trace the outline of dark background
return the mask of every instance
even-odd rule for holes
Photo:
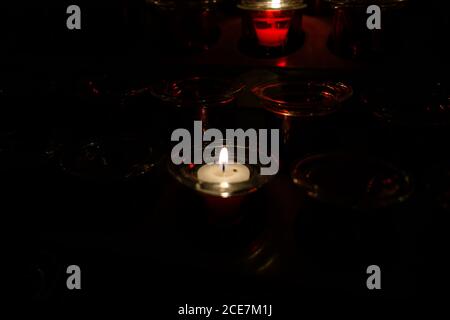
[[[393,130],[376,127],[361,108],[361,93],[380,84],[415,93],[434,81],[449,82],[449,3],[445,1],[412,1],[403,50],[376,61],[354,61],[334,57],[324,45],[326,37],[322,36],[321,52],[309,52],[317,46],[317,38],[312,37],[280,67],[280,59],[257,59],[243,55],[237,49],[240,28],[238,13],[230,3],[220,13],[221,39],[207,53],[185,52],[170,47],[170,34],[159,26],[158,16],[139,1],[115,1],[4,2],[0,3],[0,78],[2,139],[1,178],[2,220],[13,256],[7,264],[18,277],[15,294],[20,301],[63,302],[75,305],[95,301],[129,301],[150,306],[165,314],[164,319],[176,315],[177,306],[187,304],[270,303],[283,305],[287,314],[303,301],[344,298],[377,301],[431,297],[438,293],[445,274],[446,212],[432,205],[433,193],[425,187],[433,169],[448,166],[448,129]],[[195,74],[215,74],[247,79],[252,84],[257,77],[292,76],[302,79],[343,79],[352,84],[357,94],[349,104],[349,111],[334,124],[315,130],[334,138],[325,144],[314,138],[305,146],[293,145],[289,160],[275,181],[245,201],[240,210],[246,218],[236,227],[223,228],[211,224],[206,217],[209,210],[201,197],[182,188],[166,172],[162,164],[149,177],[129,183],[81,181],[65,175],[50,161],[41,158],[52,143],[67,136],[99,136],[110,139],[130,131],[162,143],[165,151],[171,130],[184,120],[147,95],[127,107],[120,104],[123,91],[144,86],[154,80]],[[309,202],[289,180],[289,167],[297,158],[313,152],[339,151],[348,149],[375,155],[393,162],[414,174],[418,187],[412,201],[384,212],[357,213]],[[238,102],[235,125],[244,127],[273,126],[271,115],[258,108],[248,94]],[[371,264],[381,265],[383,291],[369,293],[365,286],[365,268]],[[65,268],[71,264],[81,265],[83,290],[74,293],[65,289]],[[248,261],[248,251],[254,243],[264,245],[263,260],[277,257],[268,272],[255,272],[261,262]],[[82,9],[82,31],[66,30],[66,7],[77,3]],[[307,34],[319,29],[325,35],[330,25],[330,16],[305,18],[304,27]],[[354,229],[364,235],[355,241]],[[100,95],[93,94],[92,84]]]

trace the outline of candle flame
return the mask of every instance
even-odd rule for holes
[[[271,7],[271,8],[276,9],[277,9],[281,8],[281,0],[272,0]]]
[[[228,163],[228,151],[226,147],[223,147],[220,152],[219,157],[219,162],[217,162],[221,165],[224,165]]]

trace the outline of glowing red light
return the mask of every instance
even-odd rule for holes
[[[259,15],[253,19],[257,37],[260,45],[268,47],[277,47],[284,46],[287,41],[288,33],[291,23],[291,16],[285,16],[282,11],[276,10],[267,10],[263,12],[263,14]]]
[[[286,58],[282,58],[278,60],[276,64],[279,67],[286,67],[287,65],[287,60]]]

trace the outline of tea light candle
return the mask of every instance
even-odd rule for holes
[[[263,0],[259,1],[253,0],[242,0],[238,7],[242,9],[246,13],[244,17],[244,26],[249,26],[251,31],[244,29],[244,34],[248,35],[251,42],[256,41],[258,46],[267,50],[284,50],[289,46],[288,42],[297,41],[299,31],[300,11],[307,6],[302,0]],[[290,39],[291,35],[294,37],[292,41]],[[245,20],[247,16],[249,20]],[[292,42],[290,45],[293,46]]]
[[[260,45],[270,47],[277,47],[284,46],[287,41],[288,32],[291,24],[291,15],[285,16],[281,10],[264,10],[262,15],[255,17],[253,21],[254,23],[256,34]],[[272,0],[270,9],[281,9],[281,0]]]
[[[220,146],[219,160],[215,163],[199,164],[188,163],[176,165],[169,161],[168,168],[173,177],[187,187],[206,195],[205,199],[209,199],[208,202],[220,202],[221,198],[228,200],[223,202],[217,206],[224,208],[224,203],[236,205],[240,203],[243,197],[258,190],[270,180],[274,176],[270,176],[261,174],[262,166],[256,163],[236,162],[234,157],[225,146]],[[239,152],[249,152],[248,148],[239,146],[233,146],[234,154],[239,155]],[[233,200],[229,201],[231,197]]]
[[[200,167],[197,173],[197,177],[199,181],[207,183],[219,183],[223,188],[227,188],[230,184],[237,183],[241,183],[250,180],[250,171],[248,167],[242,164],[229,164],[228,157],[228,151],[226,147],[223,147],[220,152],[218,164],[207,164]]]

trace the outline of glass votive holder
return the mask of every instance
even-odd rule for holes
[[[174,178],[189,188],[204,194],[225,199],[247,195],[256,191],[269,182],[272,176],[261,174],[262,165],[257,163],[246,163],[250,161],[243,160],[252,152],[258,152],[258,149],[254,147],[238,146],[232,141],[225,141],[211,145],[206,145],[200,150],[194,148],[194,153],[199,151],[203,154],[209,154],[214,155],[215,161],[201,164],[185,163],[178,165],[169,160],[168,170]]]
[[[216,128],[221,128],[224,122],[229,125],[233,120],[233,109],[229,108],[246,86],[241,81],[223,77],[224,78],[201,76],[195,76],[177,80],[165,80],[159,81],[152,85],[150,90],[152,95],[171,108],[173,124],[175,128],[191,128],[194,120],[198,120],[202,121],[203,128],[213,127]]]
[[[390,163],[365,154],[345,153],[329,153],[310,156],[298,161],[292,172],[293,183],[298,186],[298,197],[302,207],[296,222],[298,244],[301,254],[313,261],[313,267],[321,267],[341,258],[343,262],[336,271],[344,275],[367,267],[368,263],[374,259],[381,263],[396,263],[411,254],[411,243],[417,240],[415,233],[418,224],[423,223],[423,219],[416,217],[414,208],[417,204],[413,196],[415,189],[415,183],[408,174]]]
[[[247,54],[259,57],[266,57],[270,58],[288,55],[302,46],[304,39],[304,34],[302,30],[302,20],[303,12],[307,5],[301,0],[242,0],[238,6],[241,10],[242,14],[242,37],[240,41],[240,47],[243,52]]]
[[[347,58],[376,58],[393,52],[397,49],[401,48],[402,41],[398,40],[404,38],[405,26],[407,26],[404,13],[408,0],[378,0],[374,1],[366,0],[328,0],[334,12],[333,18],[332,29],[328,42],[328,46],[333,53],[339,56]],[[366,9],[371,5],[377,5],[381,8],[382,14],[382,25],[381,29],[371,30],[367,27],[367,20],[369,16]]]
[[[218,19],[217,10],[222,0],[150,0],[149,3],[156,9],[161,27],[167,30],[168,39],[162,39],[165,44],[170,48],[176,50],[184,50],[198,52],[209,50],[218,40],[220,36],[220,28],[218,24]],[[152,30],[153,33],[158,30]]]
[[[200,150],[194,147],[193,152],[198,151],[211,154],[215,160],[213,161],[206,159],[200,164],[196,164],[185,161],[180,164],[175,164],[169,159],[168,167],[169,173],[180,183],[189,190],[198,195],[197,199],[203,204],[203,208],[206,210],[207,218],[211,224],[240,224],[240,220],[248,214],[243,212],[242,208],[249,204],[253,203],[252,199],[255,199],[254,194],[263,187],[274,177],[270,175],[262,175],[261,171],[263,167],[261,164],[252,162],[247,160],[250,156],[251,152],[258,152],[258,148],[254,146],[242,146],[236,145],[234,141],[229,141],[225,140],[209,145],[203,145]]]
[[[409,199],[414,190],[412,181],[409,175],[389,163],[366,156],[354,154],[336,153],[330,153],[311,156],[299,161],[295,166],[291,174],[294,183],[302,188],[309,198],[337,207],[360,210],[382,208],[402,203]]]
[[[162,225],[164,236],[176,245],[176,249],[186,253],[179,258],[184,261],[189,261],[194,264],[210,265],[212,270],[220,271],[257,274],[268,273],[275,267],[278,253],[273,245],[273,235],[270,228],[270,221],[268,205],[271,201],[264,191],[249,194],[249,195],[226,198],[211,196],[183,186],[174,180],[174,184],[167,184],[168,188],[167,192],[163,192],[160,201],[164,209],[163,216],[167,223]],[[145,242],[139,241],[139,245]]]
[[[353,96],[353,87],[341,82],[323,81],[306,81],[284,80],[257,85],[252,91],[260,99],[262,106],[269,112],[272,126],[281,128],[282,150],[283,157],[287,159],[296,158],[307,153],[323,151],[319,149],[332,143],[332,138],[337,136],[331,130],[336,129],[335,116],[347,100]]]

